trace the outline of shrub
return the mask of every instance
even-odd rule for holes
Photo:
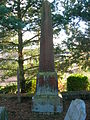
[[[17,89],[17,85],[15,84],[11,84],[13,85],[8,85],[3,88],[1,88],[0,93],[3,93],[1,94],[5,93],[4,94],[12,93],[10,94],[16,93]]]
[[[36,89],[36,80],[28,80],[26,83],[26,87],[25,91],[28,93],[35,93]]]
[[[58,80],[58,91],[61,92],[66,91],[66,81],[64,80]]]
[[[90,90],[90,84],[89,82],[87,89],[89,92]]]
[[[74,91],[87,90],[88,84],[89,84],[88,79],[88,77],[86,76],[84,76],[80,74],[74,74],[70,76],[67,78],[67,90],[70,91]]]
[[[32,83],[32,81],[26,81],[26,85],[25,92],[27,92],[31,91]]]

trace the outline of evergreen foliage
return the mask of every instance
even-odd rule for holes
[[[89,84],[87,76],[84,76],[79,74],[75,74],[70,76],[67,78],[67,90],[70,91],[74,91],[87,90],[88,84]]]
[[[27,85],[27,81],[31,81],[31,79],[36,79],[35,76],[37,75],[39,62],[39,45],[40,36],[41,16],[41,8],[42,0],[27,0],[23,1],[19,0],[2,0],[0,3],[0,54],[5,55],[4,58],[0,58],[0,70],[3,70],[4,72],[2,79],[15,75],[16,77],[17,73],[17,67],[19,66],[20,73],[19,74],[24,78],[20,77],[21,84],[25,79],[24,83],[25,85],[25,80]],[[81,66],[84,70],[90,68],[90,16],[90,5],[89,0],[66,0],[62,1],[58,0],[55,0],[51,5],[52,9],[53,27],[54,30],[53,33],[58,35],[61,31],[63,29],[66,33],[68,38],[64,41],[62,46],[58,45],[54,48],[55,54],[55,64],[57,71],[59,71],[63,73],[67,71],[68,67],[74,63],[76,63]],[[23,40],[23,36],[26,31],[34,32],[34,36],[29,39]],[[79,24],[82,20],[88,26],[84,33],[83,31],[78,28],[80,28],[80,24]],[[60,4],[62,9],[63,6],[63,11],[59,10],[58,9],[58,4]],[[33,44],[34,45],[38,46],[38,48],[34,49],[32,49]],[[28,50],[25,48],[29,47],[30,49]],[[26,62],[28,64],[23,64]]]

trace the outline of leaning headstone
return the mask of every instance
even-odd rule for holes
[[[75,99],[77,100],[72,100],[72,101],[67,112],[64,120],[85,120],[86,118],[86,109],[84,101],[80,99]]]
[[[0,120],[8,120],[8,115],[6,110],[5,107],[0,107]]]

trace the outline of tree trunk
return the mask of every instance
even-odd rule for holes
[[[23,60],[23,52],[22,54],[23,49],[23,45],[22,32],[22,28],[18,28],[18,58],[19,72],[19,77],[21,89],[21,93],[24,93],[25,91],[25,82],[24,73]],[[18,0],[18,19],[22,20],[20,6],[20,0]]]

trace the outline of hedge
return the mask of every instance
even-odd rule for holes
[[[67,91],[74,91],[87,90],[88,84],[89,84],[88,79],[88,77],[80,74],[74,74],[70,76],[67,78]]]

